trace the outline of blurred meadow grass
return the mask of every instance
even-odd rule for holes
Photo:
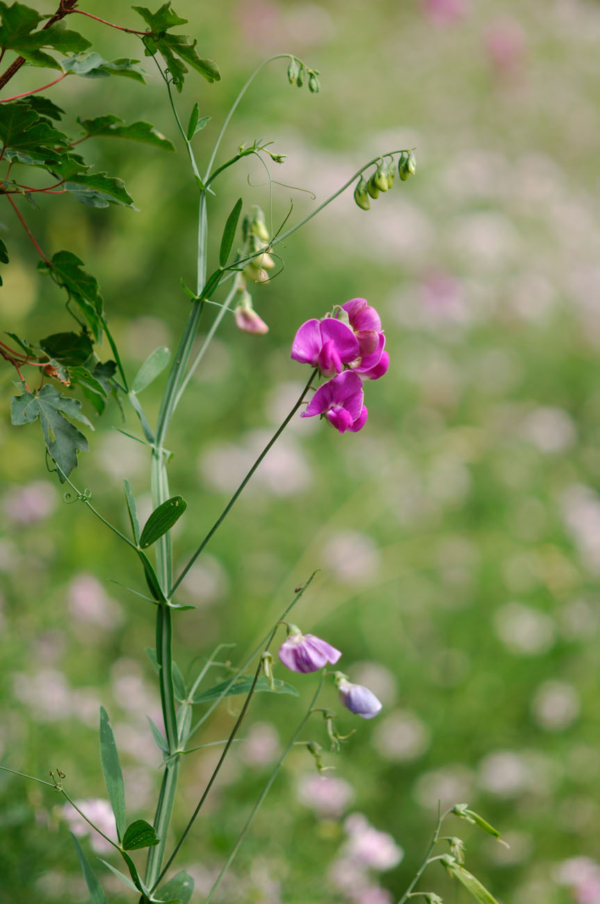
[[[233,121],[221,155],[260,137],[289,157],[272,175],[293,188],[273,186],[273,224],[308,213],[370,157],[388,148],[416,146],[419,173],[361,212],[348,193],[286,244],[284,272],[252,294],[269,336],[246,337],[228,317],[183,402],[170,434],[171,488],[190,504],[176,531],[176,561],[184,563],[271,432],[291,407],[305,378],[288,353],[297,325],[354,296],[365,296],[382,311],[392,364],[385,381],[368,386],[369,424],[355,437],[296,419],[187,580],[181,597],[199,607],[176,623],[176,658],[185,670],[222,640],[236,641],[235,662],[315,568],[321,569],[293,619],[343,649],[345,668],[380,694],[386,709],[327,760],[352,789],[353,799],[325,814],[305,787],[314,764],[302,748],[291,756],[251,833],[221,899],[264,904],[346,901],[331,869],[345,841],[344,816],[359,811],[406,850],[402,864],[380,878],[397,900],[422,860],[438,805],[466,801],[503,831],[509,851],[467,826],[468,866],[502,901],[523,904],[600,901],[597,786],[599,774],[597,705],[600,533],[600,305],[597,139],[598,131],[600,6],[591,0],[464,0],[362,3],[229,0],[216,5],[176,0],[203,54],[220,62],[224,81],[211,87],[192,77],[177,102],[186,118],[195,100],[212,121],[197,138],[198,156],[206,161],[222,119],[250,71],[268,54],[291,51],[321,72],[322,92],[315,96],[288,86],[282,61],[263,71]],[[145,717],[160,711],[153,673],[142,649],[153,644],[153,608],[120,586],[139,587],[136,563],[80,506],[63,504],[59,485],[46,473],[39,430],[10,428],[7,412],[13,373],[2,370],[0,596],[2,603],[0,740],[4,765],[40,776],[60,766],[76,799],[105,797],[97,749],[97,706],[109,708],[126,770],[129,806],[147,819],[160,776]],[[149,86],[68,78],[50,96],[92,116],[108,113],[150,121],[177,143],[177,155],[106,141],[91,149],[99,166],[123,178],[139,209],[96,211],[59,197],[26,215],[46,252],[71,248],[97,277],[130,374],[158,344],[175,344],[189,305],[179,281],[194,281],[196,201],[162,85],[148,60]],[[6,774],[0,780],[3,859],[0,901],[83,901],[85,892],[60,808],[51,795]],[[182,863],[207,891],[268,774],[269,765],[301,716],[303,702],[259,696],[252,708],[254,722],[186,845]],[[126,525],[121,479],[129,477],[146,515],[150,508],[147,452],[117,432],[119,411],[103,416],[73,479],[116,524]],[[13,254],[0,297],[1,326],[36,341],[54,327],[61,295],[36,274],[34,254],[7,213],[2,218]],[[211,203],[213,260],[225,218],[236,198],[271,209],[264,171],[252,162],[224,176]],[[175,827],[181,831],[215,759],[209,750],[186,760]],[[104,56],[141,55],[135,39],[76,18]],[[86,10],[135,27],[135,14],[116,0],[89,1]],[[236,702],[220,710],[199,742],[227,736]],[[439,870],[426,884],[448,900],[464,900]],[[146,392],[147,410],[155,417],[162,389],[157,383]],[[23,92],[42,83],[33,68],[19,77]],[[296,681],[307,701],[313,680]]]

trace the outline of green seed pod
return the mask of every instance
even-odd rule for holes
[[[378,186],[375,181],[375,174],[369,178],[367,185],[367,189],[368,193],[373,199],[377,199],[379,197],[380,191]]]
[[[296,83],[299,88],[303,86],[305,79],[306,71],[303,65],[300,65],[296,78]]]
[[[385,192],[388,190],[387,170],[383,165],[379,165],[373,177],[374,183],[379,190]]]
[[[291,85],[295,85],[297,81],[299,70],[299,66],[298,61],[294,58],[292,58],[289,65],[287,75],[288,75],[288,79]]]
[[[369,210],[371,205],[366,181],[361,175],[361,177],[354,191],[354,200],[359,207],[364,210]]]

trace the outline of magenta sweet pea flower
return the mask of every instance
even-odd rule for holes
[[[289,625],[288,630],[288,637],[279,650],[279,657],[282,663],[290,670],[301,673],[308,673],[322,669],[328,663],[335,664],[340,658],[342,653],[322,639],[312,634],[303,635],[295,625]]]
[[[292,345],[291,357],[295,360],[318,368],[322,375],[331,377],[342,372],[344,364],[348,364],[359,357],[359,341],[350,327],[341,321],[328,317],[322,320],[312,319],[304,323],[297,332]]]
[[[335,678],[338,688],[340,701],[349,711],[366,719],[372,719],[382,710],[382,704],[372,691],[361,685],[353,684],[343,673],[337,672]]]
[[[359,356],[363,358],[377,352],[382,334],[381,320],[375,308],[369,305],[365,298],[355,298],[343,304],[342,308],[348,316],[351,328],[354,332],[359,344]]]
[[[352,371],[346,371],[327,382],[317,390],[301,417],[310,417],[323,414],[335,428],[341,433],[348,431],[357,432],[363,427],[367,419],[368,412],[363,403],[364,398],[363,385],[360,376]]]

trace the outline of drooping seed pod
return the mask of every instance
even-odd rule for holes
[[[359,182],[358,182],[354,192],[354,200],[359,207],[364,210],[369,210],[371,206],[368,190],[367,182],[361,175]]]
[[[379,190],[379,191],[388,192],[387,168],[382,165],[379,165],[373,177],[374,183]]]
[[[379,197],[380,191],[374,179],[375,174],[370,177],[367,183],[367,189],[368,193],[373,199],[377,199]]]

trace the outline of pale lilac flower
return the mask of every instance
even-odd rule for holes
[[[104,799],[76,800],[77,806],[94,825],[98,827],[107,837],[117,841],[116,825],[112,809],[108,801]],[[89,834],[92,847],[97,854],[104,854],[110,851],[112,847],[109,842],[96,832],[90,826],[70,803],[63,806],[63,815],[69,824],[70,829],[77,837],[83,837]]]
[[[522,67],[526,49],[526,42],[524,33],[519,23],[514,19],[507,17],[494,22],[485,35],[485,45],[492,67],[502,76],[512,76]]]
[[[303,635],[295,625],[289,625],[288,630],[288,637],[279,650],[279,658],[286,667],[293,671],[301,673],[309,673],[321,669],[328,663],[335,664],[340,658],[342,653],[320,638],[311,634]]]
[[[56,503],[56,489],[47,481],[36,481],[22,487],[16,487],[7,493],[3,501],[3,509],[8,519],[15,524],[26,526],[47,518],[54,510]]]
[[[344,364],[348,364],[359,356],[359,342],[353,332],[347,324],[330,317],[326,317],[322,320],[312,319],[304,323],[297,332],[292,345],[291,357],[301,363],[306,363],[318,368],[322,375],[330,377],[341,373]]]
[[[269,331],[269,327],[252,307],[241,305],[235,308],[234,314],[237,327],[241,330],[247,333],[257,335],[264,335]]]
[[[357,432],[363,427],[367,419],[368,412],[363,403],[364,397],[361,377],[357,374],[347,371],[330,380],[318,389],[308,405],[306,411],[302,413],[301,417],[311,417],[317,415],[325,415],[331,424],[341,433],[348,431]]]
[[[301,777],[298,784],[297,795],[300,802],[306,806],[314,809],[319,816],[325,818],[335,818],[340,817],[354,796],[354,791],[351,785],[343,779],[336,776],[316,774],[312,772]]]
[[[349,835],[343,853],[352,861],[374,870],[381,871],[389,870],[399,864],[403,858],[404,852],[391,835],[378,830],[370,824],[364,815],[356,813],[348,817],[343,825]]]
[[[424,5],[426,15],[437,25],[445,26],[463,17],[466,12],[466,7],[465,0],[425,0]]]
[[[376,696],[367,688],[361,685],[354,684],[348,680],[346,676],[341,673],[337,673],[336,680],[339,691],[340,701],[349,711],[366,719],[372,719],[382,710],[382,704]]]

